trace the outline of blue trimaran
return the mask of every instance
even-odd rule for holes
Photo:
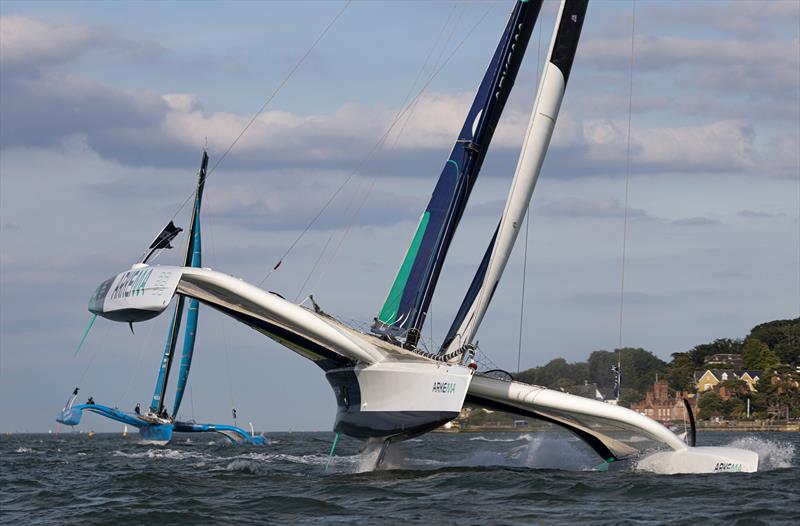
[[[475,337],[507,263],[530,202],[562,103],[589,0],[562,0],[519,160],[500,222],[440,350],[432,352],[420,347],[421,330],[446,256],[509,95],[542,4],[542,0],[518,0],[507,25],[399,269],[394,282],[370,332],[355,329],[326,314],[311,297],[311,308],[298,304],[238,278],[199,266],[199,260],[188,259],[184,267],[139,264],[102,282],[90,300],[89,311],[113,321],[131,323],[152,319],[165,310],[174,294],[179,296],[178,311],[187,296],[196,310],[197,300],[248,326],[319,366],[333,390],[337,404],[334,432],[383,444],[377,464],[391,443],[421,435],[457,417],[465,402],[548,422],[579,436],[606,464],[646,455],[648,444],[667,449],[639,460],[639,467],[662,472],[708,473],[757,470],[758,454],[730,447],[694,447],[654,420],[626,408],[496,376],[477,370]],[[146,437],[183,429],[179,423],[155,422],[129,415],[120,418],[135,424]],[[177,324],[176,314],[152,409],[155,414],[161,409]],[[65,421],[87,407],[80,406],[66,410]],[[182,386],[188,371],[188,359],[182,366]],[[100,413],[116,418],[115,412],[104,408]]]
[[[188,433],[207,432],[220,433],[233,442],[263,445],[265,441],[264,437],[235,426],[219,424],[201,424],[176,420],[185,393],[193,357],[198,321],[199,300],[189,297],[181,358],[171,417],[165,408],[165,399],[186,301],[185,296],[178,296],[151,404],[145,413],[141,412],[138,405],[134,412],[123,412],[117,408],[95,403],[91,397],[87,404],[75,404],[78,394],[77,386],[67,404],[57,416],[56,420],[60,423],[71,426],[79,425],[84,411],[89,411],[119,422],[138,428],[140,435],[146,443],[165,444],[170,441],[174,432]],[[200,268],[202,259],[200,213],[209,155],[204,150],[200,168],[184,262],[185,267]],[[149,247],[135,267],[141,270],[131,276],[130,283],[135,293],[136,283],[144,284],[152,272],[145,263],[159,250],[171,248],[170,243],[182,230],[170,222]]]

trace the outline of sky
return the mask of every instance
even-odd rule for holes
[[[532,204],[528,234],[521,237],[478,336],[481,351],[500,368],[534,367],[559,356],[577,362],[594,350],[618,347],[626,168],[630,166],[622,345],[646,348],[663,359],[719,337],[743,338],[756,323],[800,316],[800,2],[639,1],[636,5],[632,89],[630,96],[632,2],[592,0],[563,105]],[[76,357],[75,350],[90,319],[86,302],[98,283],[130,266],[169,218],[186,227],[189,209],[181,206],[193,189],[203,147],[208,147],[212,167],[343,6],[342,2],[4,2],[0,11],[0,432],[54,430],[54,417],[77,384],[83,395],[124,409],[149,402],[165,341],[168,315],[137,325],[133,335],[126,325],[98,319]],[[311,292],[323,309],[350,323],[366,323],[377,314],[514,4],[503,2],[355,2],[350,4],[208,179],[203,213],[204,265],[258,284],[345,180],[350,180],[262,286],[299,302]],[[234,406],[240,419],[264,430],[329,430],[334,422],[335,400],[320,369],[245,326],[201,306],[196,354],[182,417],[227,424]],[[437,343],[447,331],[502,211],[535,94],[536,79],[553,27],[558,3],[547,1],[442,274],[423,336]],[[81,428],[112,432],[120,426],[88,415]],[[416,103],[395,125],[384,144],[374,148],[406,103],[420,93]],[[160,255],[159,263],[178,263],[182,249]]]

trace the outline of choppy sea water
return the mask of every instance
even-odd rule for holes
[[[12,524],[572,524],[798,524],[800,516],[800,433],[707,433],[698,435],[698,445],[728,445],[756,450],[761,456],[759,474],[657,475],[636,471],[634,464],[610,471],[596,471],[597,457],[569,435],[557,433],[430,434],[391,447],[382,469],[373,470],[378,452],[370,448],[359,453],[361,443],[342,437],[328,471],[324,472],[333,433],[269,433],[266,447],[234,446],[213,435],[194,435],[191,440],[180,438],[164,448],[140,444],[136,436],[63,434],[57,435],[17,435],[0,437],[0,523]]]

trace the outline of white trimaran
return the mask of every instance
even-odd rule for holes
[[[338,407],[334,431],[358,438],[382,441],[384,446],[431,430],[457,417],[465,402],[543,420],[567,429],[586,442],[607,463],[639,457],[638,467],[664,472],[703,473],[758,470],[758,454],[730,447],[692,447],[659,423],[629,409],[528,384],[486,376],[477,371],[473,341],[504,270],[528,207],[554,128],[577,47],[589,0],[561,0],[557,21],[506,206],[496,232],[438,355],[419,350],[417,343],[445,257],[515,79],[543,1],[518,0],[461,131],[442,172],[386,300],[369,333],[356,330],[325,314],[314,302],[311,309],[232,276],[205,268],[156,266],[143,273],[141,264],[102,283],[90,301],[89,311],[116,321],[131,323],[151,319],[166,309],[174,295],[194,298],[238,320],[319,365],[334,390]],[[643,451],[641,444],[661,446],[658,452]],[[642,442],[624,442],[624,435],[648,439]]]

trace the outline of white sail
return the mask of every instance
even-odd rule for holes
[[[484,316],[510,256],[527,211],[551,138],[564,94],[586,8],[586,2],[573,2],[562,0],[555,29],[538,89],[527,131],[503,214],[496,235],[486,269],[481,268],[476,280],[483,278],[479,289],[473,284],[461,307],[460,314],[450,331],[443,352],[449,353],[471,343]]]

